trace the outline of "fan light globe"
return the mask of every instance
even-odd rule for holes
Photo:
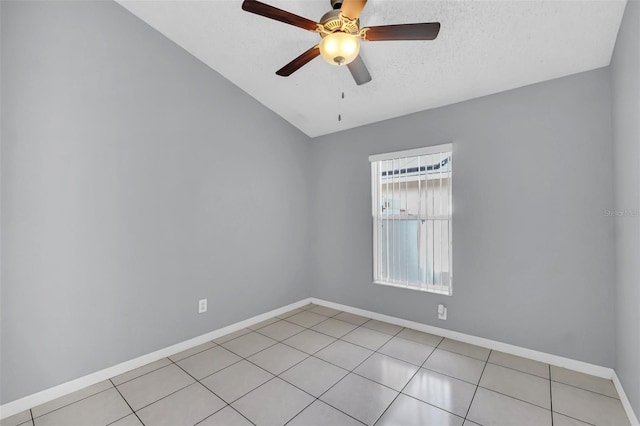
[[[348,33],[338,31],[325,36],[322,40],[319,45],[320,52],[325,61],[334,65],[345,65],[351,63],[359,54],[360,43],[357,37]]]

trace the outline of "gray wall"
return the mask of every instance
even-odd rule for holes
[[[317,138],[312,142],[315,239],[313,293],[315,297],[610,367],[614,366],[614,289],[613,222],[603,214],[613,203],[613,193],[609,68],[605,68]],[[453,296],[449,297],[372,284],[372,245],[369,155],[448,142],[454,142],[453,215]],[[437,320],[436,306],[441,301],[449,307],[447,322]]]
[[[308,138],[236,87],[113,2],[2,2],[2,335],[0,400],[4,403],[310,296],[307,279],[309,190],[306,171],[310,150]],[[197,315],[197,300],[209,299],[209,312]]]
[[[617,292],[616,315],[616,358],[615,369],[634,408],[635,413],[640,415],[640,78],[640,1],[628,1],[621,28],[619,32],[611,66],[613,110],[615,206],[621,216],[617,216],[612,219],[615,223]]]

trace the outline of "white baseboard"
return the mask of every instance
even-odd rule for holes
[[[640,422],[633,409],[630,402],[627,397],[622,385],[617,375],[614,370],[612,379],[617,392],[619,396],[621,402],[630,421],[632,426],[640,426]]]
[[[16,400],[0,406],[0,419],[6,418],[55,399],[142,366],[218,338],[294,309],[310,303],[311,299],[307,298],[280,308],[250,318],[185,341],[93,373]]]
[[[619,380],[613,369],[538,351],[488,339],[478,337],[441,328],[394,317],[315,298],[311,298],[312,303],[340,310],[394,324],[479,346],[527,358],[599,377],[612,380],[617,391],[623,406],[632,426],[640,426],[638,420]]]
[[[570,369],[580,372],[612,380],[625,410],[633,426],[640,426],[637,418],[626,395],[619,379],[613,369],[504,343],[399,318],[315,298],[308,298],[288,305],[179,343],[108,368],[22,398],[0,406],[0,420],[86,387],[190,348],[207,342],[299,307],[312,303],[379,320],[460,341]]]
[[[402,326],[448,338],[483,347],[523,357],[588,374],[603,378],[610,379],[613,377],[613,369],[567,358],[492,340],[474,336],[450,330],[373,312],[336,303],[325,301],[320,299],[312,298],[312,303],[321,305]]]

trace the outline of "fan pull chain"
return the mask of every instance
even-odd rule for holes
[[[338,114],[338,122],[341,122],[342,116],[341,118],[341,114]],[[341,99],[344,99],[345,97],[345,95],[343,91],[341,93]]]

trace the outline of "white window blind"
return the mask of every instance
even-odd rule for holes
[[[452,143],[424,148],[370,156],[372,175],[372,197],[374,274],[374,283],[384,284],[451,295],[452,288]]]

